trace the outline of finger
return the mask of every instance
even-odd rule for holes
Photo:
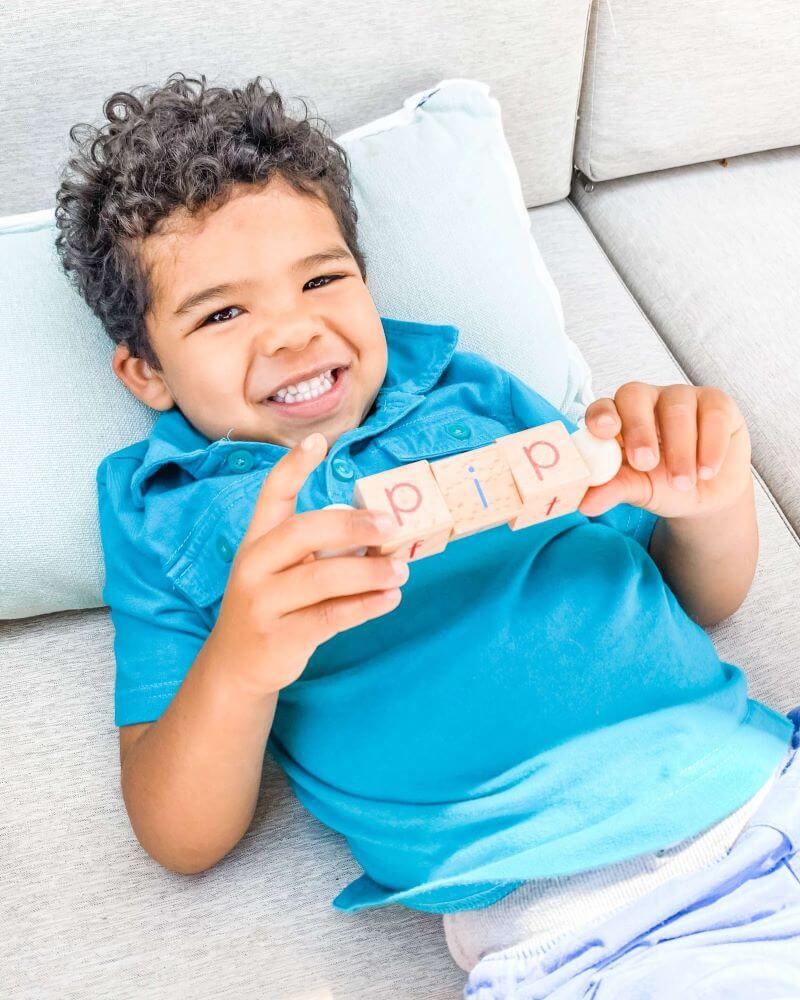
[[[614,400],[608,397],[602,397],[592,402],[587,408],[584,415],[585,425],[591,433],[600,438],[611,438],[620,432],[621,422]]]
[[[693,489],[696,484],[697,426],[697,392],[695,387],[687,384],[676,384],[662,388],[656,403],[656,415],[661,436],[661,445],[664,456],[664,467],[669,485],[676,490],[687,492]]]
[[[277,618],[300,609],[312,607],[326,600],[357,595],[366,596],[377,591],[391,590],[401,586],[408,580],[410,573],[407,561],[387,555],[362,557],[354,556],[340,556],[290,567],[281,573],[280,586],[264,589],[261,596],[268,606],[263,609],[263,614],[272,618]]]
[[[266,475],[257,498],[251,518],[241,544],[263,536],[275,526],[293,515],[296,511],[297,496],[309,475],[327,454],[327,440],[321,432],[315,432],[303,440],[312,446],[307,451],[301,442],[292,447],[290,451],[280,459]]]
[[[386,512],[356,508],[342,509],[317,509],[305,511],[276,524],[268,533],[254,538],[250,546],[260,574],[278,573],[298,564],[309,565],[313,562],[335,562],[336,557],[318,560],[315,553],[322,550],[385,545],[396,530],[392,517],[388,516],[389,529],[382,529],[380,525],[381,514],[386,518]]]
[[[578,510],[588,517],[597,516],[621,503],[626,503],[646,508],[651,502],[653,497],[653,485],[650,476],[645,472],[637,471],[627,464],[623,464],[614,478],[605,484],[589,487],[579,505]]]
[[[297,635],[313,637],[314,647],[318,646],[342,632],[388,613],[396,608],[401,600],[402,592],[399,587],[386,590],[379,590],[368,593],[330,599],[309,607],[292,612],[282,618],[282,622]]]
[[[656,467],[659,462],[659,442],[654,409],[661,387],[639,382],[629,382],[619,388],[615,396],[615,404],[621,420],[622,428],[621,434],[628,463],[636,470],[647,471]]]
[[[732,436],[737,428],[737,417],[741,420],[737,405],[727,394],[713,387],[703,386],[698,399],[698,415],[697,419],[698,433],[697,455],[698,473],[700,479],[709,479],[715,476],[724,462]]]

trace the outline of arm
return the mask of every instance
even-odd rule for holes
[[[649,551],[667,583],[687,613],[702,627],[708,627],[731,615],[742,603],[750,588],[757,564],[759,544],[753,483],[750,475],[745,490],[731,506],[706,516],[659,518],[650,540]]]
[[[295,511],[300,488],[328,450],[324,434],[310,434],[311,450],[295,445],[264,478],[250,522],[236,552],[214,627],[191,662],[174,697],[159,718],[128,747],[121,766],[123,796],[134,831],[146,852],[165,867],[180,873],[196,873],[211,867],[238,843],[251,823],[259,791],[265,750],[281,689],[293,683],[304,671],[316,648],[339,633],[395,609],[400,597],[399,583],[408,577],[407,569],[399,575],[389,555],[347,560],[315,558],[319,551],[380,547],[394,529],[381,527],[374,511],[328,510]]]
[[[278,698],[277,691],[257,698],[235,685],[233,670],[215,644],[212,631],[166,710],[126,751],[121,765],[123,798],[134,831],[143,849],[164,867],[181,874],[197,873],[213,866],[239,842],[253,819],[259,791],[265,750]]]

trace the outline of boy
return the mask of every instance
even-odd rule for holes
[[[161,413],[149,437],[105,458],[97,476],[108,602],[115,625],[116,707],[124,801],[136,836],[148,855],[174,872],[200,872],[218,863],[243,837],[254,814],[267,742],[304,806],[345,837],[365,872],[333,900],[344,911],[394,902],[443,915],[453,956],[468,970],[489,948],[456,920],[536,890],[535,916],[547,911],[546,879],[627,864],[703,834],[720,858],[793,756],[794,723],[748,697],[742,670],[720,661],[702,627],[733,613],[749,590],[756,564],[757,538],[748,431],[734,401],[716,388],[632,382],[586,409],[589,430],[621,440],[626,460],[613,481],[588,491],[577,512],[513,533],[505,525],[466,537],[409,568],[375,551],[390,535],[370,512],[321,508],[351,501],[354,479],[410,461],[442,458],[555,418],[576,427],[521,381],[477,354],[455,351],[458,330],[380,317],[368,292],[345,153],[318,130],[285,116],[280,96],[252,80],[243,90],[206,87],[178,75],[143,98],[117,92],[105,104],[110,126],[73,160],[82,177],[63,180],[58,195],[59,253],[116,344],[113,371],[138,399]],[[368,553],[318,560],[316,551],[361,547]],[[625,904],[652,898],[655,879],[641,883]],[[574,911],[559,930],[563,938],[585,924]],[[708,862],[692,854],[692,873]],[[501,944],[520,939],[519,924]]]

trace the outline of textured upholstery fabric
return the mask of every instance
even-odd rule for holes
[[[629,288],[693,383],[717,385],[735,398],[750,428],[753,461],[796,531],[800,531],[800,474],[797,458],[800,453],[800,285],[797,274],[800,251],[800,146],[727,159],[727,167],[716,161],[594,184],[590,192],[577,180],[572,194],[581,212]]]
[[[153,0],[133,0],[117,7],[100,0],[8,0],[3,6],[0,70],[0,215],[33,211],[49,205],[58,182],[58,167],[68,153],[68,128],[79,120],[100,125],[102,102],[114,91],[165,80],[176,70],[195,77],[205,72],[210,84],[231,85],[260,74],[284,94],[306,100],[311,111],[327,119],[334,136],[395,109],[406,96],[444,77],[467,77],[486,81],[504,109],[504,126],[520,174],[526,206],[531,207],[564,198],[568,192],[590,0],[504,0],[500,9],[481,0],[450,0],[438,4],[415,0],[328,0],[323,5],[291,0],[272,5],[255,0],[195,0],[187,4],[162,5]]]
[[[575,164],[590,179],[603,180],[800,143],[800,116],[797,111],[797,94],[800,89],[800,17],[796,0],[720,0],[696,2],[677,0],[593,0],[574,157]]]

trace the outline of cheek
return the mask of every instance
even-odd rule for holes
[[[377,392],[384,380],[387,368],[387,354],[385,346],[372,344],[364,353],[362,350],[361,377],[362,388],[368,392]]]
[[[187,361],[186,365],[190,378],[191,386],[195,389],[218,395],[222,394],[234,396],[241,394],[241,387],[247,371],[246,359],[229,345],[225,348],[198,352]]]
[[[387,372],[388,362],[388,353],[385,341],[380,347],[377,353],[378,360],[377,369],[377,376],[378,386],[383,383],[385,377]]]

